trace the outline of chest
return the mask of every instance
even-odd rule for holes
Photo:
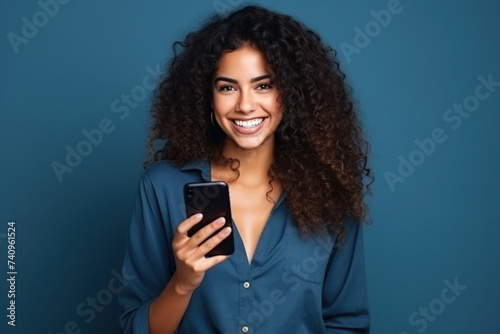
[[[255,189],[240,189],[230,185],[231,203],[231,210],[234,222],[243,242],[248,260],[250,263],[254,255],[261,236],[265,226],[274,207],[274,202],[270,200],[270,197],[266,198],[266,192],[270,189],[263,187],[259,187]],[[277,198],[273,201],[278,201]]]
[[[192,326],[202,325],[208,311],[212,316],[208,319],[215,319],[223,315],[223,319],[218,321],[218,333],[241,333],[242,321],[258,326],[256,332],[275,333],[324,333],[324,328],[312,328],[306,331],[300,331],[307,319],[313,325],[323,324],[321,311],[323,284],[328,261],[329,247],[314,237],[303,239],[294,225],[286,206],[281,204],[275,207],[262,234],[253,261],[249,264],[241,242],[236,239],[235,252],[227,260],[207,271],[202,283],[193,295],[189,305],[201,305],[197,311],[189,307],[184,319],[192,319],[188,321],[183,321],[183,325]],[[207,333],[207,328],[190,328],[178,333]],[[307,305],[307,312],[297,312],[297,305]],[[310,316],[317,313],[317,318]],[[207,310],[206,305],[211,305]]]

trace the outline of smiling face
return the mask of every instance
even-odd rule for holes
[[[282,110],[279,100],[279,93],[272,83],[272,74],[266,70],[266,62],[261,52],[253,48],[246,46],[234,51],[224,53],[219,61],[218,68],[213,78],[213,108],[216,121],[227,136],[225,145],[235,145],[240,148],[247,150],[266,147],[273,149],[274,145],[274,133],[282,118]]]

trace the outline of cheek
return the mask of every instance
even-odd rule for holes
[[[213,97],[213,105],[212,105],[214,112],[219,113],[217,114],[222,114],[228,111],[234,104],[231,97],[229,96],[225,96],[217,95]]]
[[[266,99],[265,104],[267,110],[271,112],[277,117],[282,117],[282,114],[281,105],[278,100],[278,96],[277,95],[275,96],[270,96],[270,97]]]

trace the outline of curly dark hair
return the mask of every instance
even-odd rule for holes
[[[221,128],[211,125],[212,78],[222,54],[249,45],[257,49],[262,53],[273,76],[273,82],[279,91],[283,112],[283,119],[276,132],[274,161],[269,172],[272,177],[278,177],[287,196],[287,202],[295,222],[302,233],[317,232],[327,227],[328,231],[341,239],[344,231],[344,220],[348,217],[360,222],[366,220],[366,205],[363,199],[373,181],[372,170],[366,166],[369,145],[363,136],[361,123],[355,112],[350,94],[351,90],[344,81],[345,77],[336,58],[336,51],[323,44],[319,35],[291,17],[256,6],[246,6],[223,18],[215,16],[198,31],[188,34],[184,41],[173,43],[174,55],[169,65],[169,69],[157,90],[152,111],[154,121],[148,143],[149,158],[145,165],[161,160],[169,160],[179,166],[196,159],[206,159],[210,161],[227,161],[228,166],[235,166],[232,160],[222,156],[222,148],[225,135]],[[155,144],[159,141],[163,147],[155,150]],[[199,139],[193,141],[193,133]]]

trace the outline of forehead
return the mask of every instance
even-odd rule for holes
[[[216,76],[221,75],[244,78],[252,78],[269,72],[266,68],[266,62],[264,56],[260,51],[248,46],[246,46],[234,51],[223,53],[219,61]]]

